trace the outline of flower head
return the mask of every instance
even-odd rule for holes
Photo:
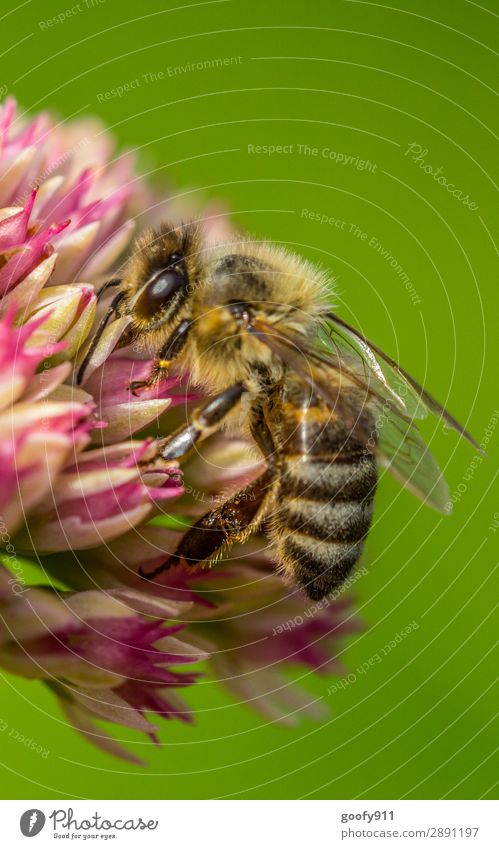
[[[181,535],[178,531],[167,531],[161,526],[141,525],[107,545],[79,554],[78,563],[70,565],[62,559],[50,561],[49,569],[62,580],[69,570],[80,588],[94,585],[126,588],[162,599],[172,599],[191,603],[184,615],[191,638],[208,653],[208,663],[217,682],[243,703],[253,708],[270,720],[286,725],[295,725],[303,716],[319,719],[328,714],[325,706],[309,696],[303,684],[311,673],[322,675],[343,673],[340,657],[346,638],[360,629],[360,623],[353,611],[351,598],[338,592],[320,602],[307,601],[300,591],[287,586],[275,569],[272,553],[264,539],[259,538],[234,549],[226,559],[209,568],[202,565],[189,568],[182,565],[168,569],[154,583],[142,578],[139,572],[152,570],[175,550]],[[292,669],[299,670],[296,681],[289,677]]]
[[[57,127],[46,115],[27,122],[17,115],[15,103],[8,99],[0,109],[0,199],[9,205],[0,211],[0,346],[0,450],[7,485],[0,496],[9,533],[29,518],[29,524],[19,530],[18,547],[27,550],[59,550],[93,545],[120,534],[144,518],[163,500],[182,493],[177,468],[171,465],[153,477],[143,475],[138,463],[147,441],[122,442],[153,421],[176,400],[186,400],[174,379],[137,398],[127,390],[131,380],[150,369],[150,363],[124,356],[106,365],[105,360],[115,346],[112,332],[100,353],[103,362],[85,391],[71,386],[75,357],[91,333],[97,308],[93,284],[123,250],[134,227],[126,214],[146,192],[134,175],[130,156],[107,162],[112,150],[108,135],[86,123],[88,148],[77,140],[86,137],[82,127]],[[84,452],[91,441],[111,446],[107,450]],[[74,282],[84,265],[86,282]]]
[[[90,393],[96,401],[99,415],[106,423],[106,428],[102,430],[100,436],[105,444],[117,441],[147,426],[169,408],[188,403],[198,397],[195,393],[189,392],[184,384],[176,377],[166,378],[150,387],[142,390],[139,395],[131,393],[129,387],[132,382],[144,380],[150,372],[151,364],[149,360],[135,360],[128,357],[118,355],[108,359],[100,366],[94,370],[84,384],[86,392]]]
[[[43,504],[33,510],[27,539],[20,537],[19,541],[25,548],[31,545],[39,552],[92,547],[122,534],[146,518],[155,506],[166,499],[177,497],[182,491],[178,468],[174,463],[167,465],[153,476],[149,473],[142,473],[139,465],[140,457],[148,447],[148,441],[132,443],[128,442],[116,444],[106,449],[97,449],[86,451],[63,469],[49,497],[44,499]]]
[[[206,657],[203,651],[188,644],[177,636],[184,626],[178,624],[167,624],[167,618],[179,616],[188,605],[154,601],[131,592],[112,591],[108,592],[59,593],[49,588],[25,587],[19,593],[19,585],[11,583],[7,570],[0,566],[0,664],[12,673],[46,681],[58,697],[67,715],[80,731],[90,731],[96,717],[118,721],[123,725],[144,731],[154,739],[157,728],[145,718],[144,712],[153,710],[164,717],[190,721],[189,709],[170,690],[194,683],[198,673],[178,671],[174,667],[198,663]],[[108,742],[114,749],[118,744],[94,727],[94,736],[105,749]],[[121,754],[134,759],[122,750]]]

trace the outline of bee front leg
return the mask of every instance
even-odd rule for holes
[[[191,319],[184,319],[174,330],[158,354],[153,364],[150,374],[146,380],[138,381],[132,381],[129,386],[131,392],[136,395],[140,389],[149,388],[158,383],[167,376],[169,368],[184,346],[187,340],[192,323]]]

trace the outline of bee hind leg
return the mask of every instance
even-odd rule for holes
[[[184,535],[175,552],[165,561],[150,573],[139,571],[140,576],[151,579],[182,561],[190,566],[212,559],[225,546],[229,546],[235,542],[242,542],[251,534],[260,528],[268,512],[268,506],[273,497],[278,469],[278,463],[272,436],[266,423],[261,406],[255,402],[250,411],[250,425],[253,436],[267,462],[267,468],[258,478],[199,519]],[[202,416],[211,421],[229,413],[244,390],[243,384],[237,384],[219,395],[198,413],[198,421]],[[192,433],[186,433],[192,425],[177,432],[169,443],[170,451],[167,455],[170,459],[177,458],[183,441],[187,442],[192,439]]]
[[[267,470],[250,484],[206,514],[185,533],[176,550],[170,557],[151,572],[138,571],[141,577],[151,580],[170,568],[183,562],[192,567],[203,561],[210,560],[225,546],[244,541],[250,534],[259,528],[266,513],[266,506],[273,490],[273,472]]]

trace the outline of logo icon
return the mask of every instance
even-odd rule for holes
[[[45,824],[46,818],[43,812],[38,809],[29,809],[23,813],[20,819],[20,829],[23,835],[27,837],[31,837],[40,833]]]

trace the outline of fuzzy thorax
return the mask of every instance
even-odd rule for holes
[[[246,329],[241,328],[228,309],[222,305],[202,313],[195,321],[195,330],[190,339],[182,363],[188,369],[195,384],[208,393],[218,392],[235,383],[244,381],[256,396],[259,388],[253,374],[256,366],[260,369],[264,368],[271,373],[274,380],[278,381],[282,375],[281,363],[275,362],[271,351]]]

